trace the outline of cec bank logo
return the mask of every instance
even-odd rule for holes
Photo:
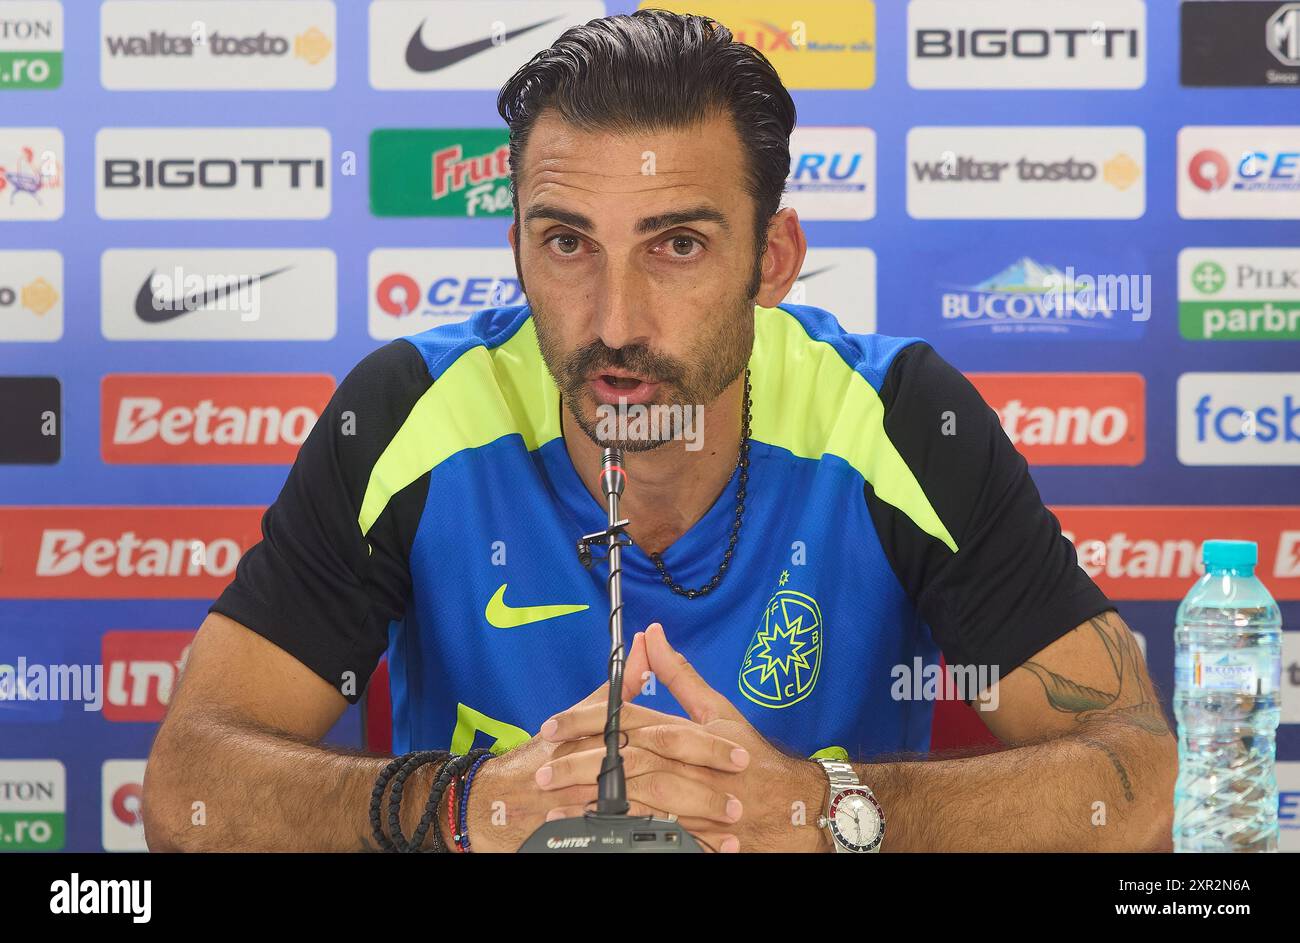
[[[750,702],[771,708],[786,708],[806,698],[812,691],[818,679],[824,648],[824,626],[819,605],[811,596],[789,589],[779,589],[769,600],[763,612],[762,620],[745,653],[739,676],[740,691]],[[790,580],[788,571],[782,573],[779,582],[782,587]]]
[[[867,0],[849,4],[839,0],[803,0],[793,5],[786,0],[641,0],[639,8],[659,8],[678,13],[706,15],[728,27],[735,41],[754,47],[768,59],[788,89],[869,89],[875,84],[876,62],[876,4]]]

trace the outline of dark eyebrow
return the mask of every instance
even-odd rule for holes
[[[642,218],[633,229],[639,235],[650,234],[672,227],[694,222],[712,222],[717,224],[726,232],[731,232],[727,216],[707,204]],[[593,232],[595,227],[591,220],[583,214],[542,203],[530,206],[525,215],[525,227],[537,220],[550,219],[579,230]]]

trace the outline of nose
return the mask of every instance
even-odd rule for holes
[[[648,314],[650,308],[646,286],[637,273],[627,266],[611,262],[601,272],[594,295],[595,309],[592,326],[596,337],[609,348],[616,349],[638,344],[649,344],[651,319]]]

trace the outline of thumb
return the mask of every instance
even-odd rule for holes
[[[659,681],[663,683],[696,723],[705,724],[718,718],[743,719],[738,710],[723,696],[709,686],[684,656],[671,647],[660,623],[653,623],[645,631],[645,641],[650,667]]]

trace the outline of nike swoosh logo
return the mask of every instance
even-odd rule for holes
[[[562,18],[558,15],[546,20],[505,33],[504,37],[496,42],[490,37],[443,49],[433,49],[423,44],[422,31],[426,21],[422,21],[408,43],[405,55],[407,67],[418,73],[428,73],[442,70],[476,55],[494,46]]]
[[[147,323],[164,323],[191,312],[214,304],[233,291],[244,290],[254,284],[286,271],[293,266],[287,266],[258,276],[234,279],[223,285],[179,299],[166,300],[154,294],[152,283],[156,270],[150,272],[136,296],[134,310],[140,320]]]
[[[515,628],[586,610],[590,607],[586,605],[552,605],[521,607],[509,607],[504,601],[507,584],[502,584],[489,601],[485,610],[485,617],[488,623],[496,628],[502,629]]]

